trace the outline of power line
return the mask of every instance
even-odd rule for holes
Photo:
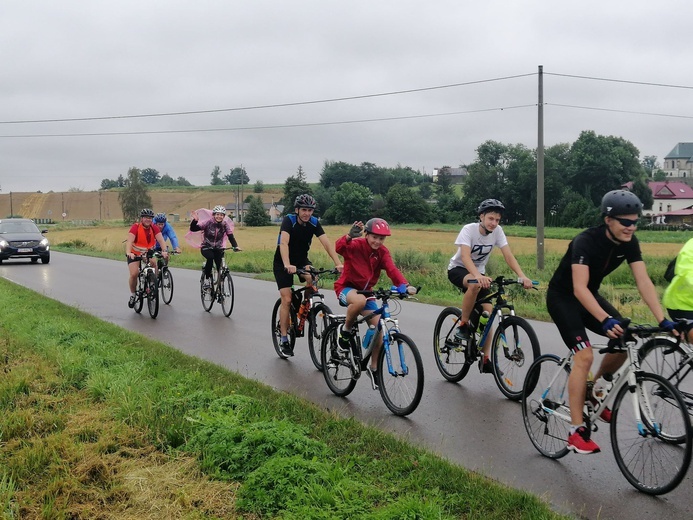
[[[20,120],[0,121],[0,124],[52,123],[57,122],[68,122],[125,119],[193,115],[251,110],[300,106],[364,99],[406,94],[459,87],[507,80],[536,75],[535,73],[517,75],[458,83],[428,87],[354,96],[331,98],[325,99],[273,104],[217,109],[160,113],[92,117],[30,120]]]
[[[584,106],[553,103],[544,103],[545,106],[550,105],[560,107],[596,111],[610,112],[652,116],[677,118],[686,119],[693,119],[693,116],[680,115],[676,114],[652,113],[653,112],[634,111],[626,110]]]
[[[575,75],[544,72],[544,75],[548,75],[562,77],[582,79],[589,80],[610,82],[619,83],[639,85],[671,88],[686,89],[693,90],[693,86],[678,85],[649,82],[636,81],[605,78]]]

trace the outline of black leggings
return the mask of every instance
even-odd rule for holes
[[[215,262],[217,270],[221,270],[222,261],[225,251],[222,249],[216,249],[204,248],[200,250],[202,255],[206,260],[204,271],[205,277],[210,278],[212,274],[212,263]]]

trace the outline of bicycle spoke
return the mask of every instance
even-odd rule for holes
[[[391,343],[382,349],[378,360],[379,388],[383,400],[388,408],[396,415],[404,416],[413,412],[417,407],[422,397],[424,382],[424,371],[420,354],[412,339],[400,333],[396,333],[391,336]]]

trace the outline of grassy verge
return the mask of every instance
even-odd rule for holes
[[[460,518],[545,519],[560,518],[535,496],[507,488],[379,431],[325,412],[309,403],[270,388],[120,328],[0,279],[0,353],[3,359],[0,380],[0,518],[300,518],[445,519]]]

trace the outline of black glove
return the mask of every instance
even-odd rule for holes
[[[361,227],[355,224],[351,227],[351,228],[348,233],[348,236],[353,239],[359,237],[363,234],[362,233]]]
[[[616,325],[620,325],[620,321],[616,319],[610,316],[609,316],[602,321],[601,326],[605,334],[612,330]]]
[[[674,322],[665,318],[659,323],[659,327],[666,331],[670,332],[674,330],[675,329],[677,324]]]

